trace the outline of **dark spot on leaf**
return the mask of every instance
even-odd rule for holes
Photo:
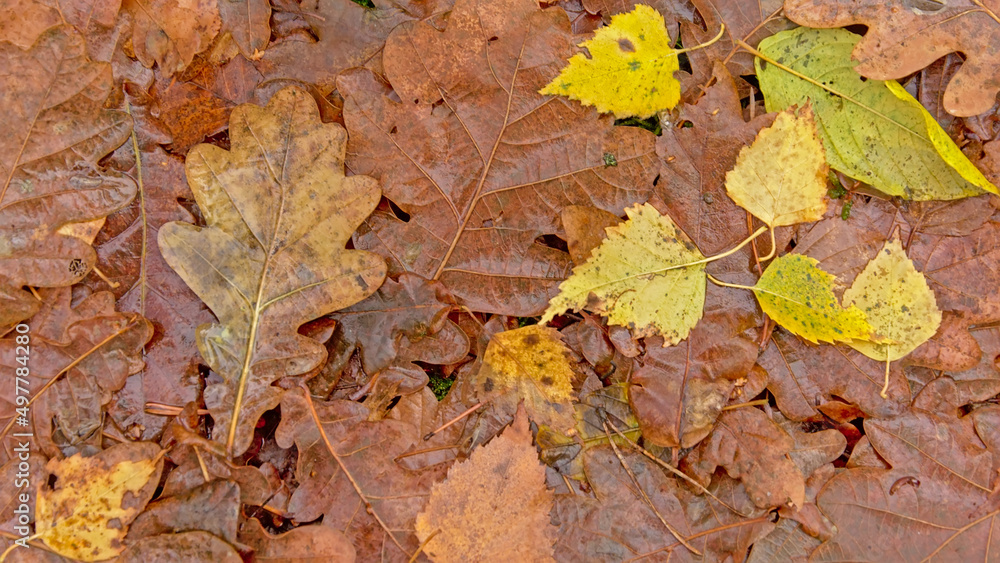
[[[554,382],[553,378],[550,376],[545,376],[540,379],[542,384],[547,386],[551,386]]]
[[[620,38],[618,41],[618,45],[621,50],[625,52],[629,52],[630,53],[635,52],[635,47],[633,43],[629,39],[625,38]]]
[[[536,334],[529,334],[524,337],[522,341],[525,346],[533,347],[540,343],[540,337]]]
[[[485,382],[483,387],[486,392],[491,392],[494,388],[494,384],[491,378],[487,378]]]

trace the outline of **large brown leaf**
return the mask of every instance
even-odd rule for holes
[[[390,261],[390,273],[413,272],[442,282],[471,309],[523,316],[538,315],[572,266],[568,254],[535,242],[539,237],[560,232],[559,213],[563,206],[589,204],[617,214],[627,206],[647,199],[655,174],[652,134],[636,128],[613,128],[613,121],[564,98],[546,98],[536,92],[556,75],[580,39],[571,35],[565,13],[558,8],[541,11],[532,0],[459,1],[443,33],[424,23],[405,23],[394,30],[386,44],[385,68],[389,86],[367,71],[351,71],[337,81],[345,100],[344,119],[351,134],[348,166],[354,171],[379,177],[386,196],[410,217],[404,221],[389,213],[376,213],[366,222],[355,239],[357,247],[377,251]],[[618,166],[606,166],[604,154],[614,155]]]
[[[914,409],[900,417],[883,421],[866,420],[865,429],[875,449],[890,465],[891,469],[859,467],[847,470],[831,480],[819,494],[818,505],[837,527],[837,534],[814,551],[812,559],[819,561],[862,560],[866,561],[903,560],[990,560],[1000,557],[995,541],[990,541],[1000,529],[1000,511],[996,511],[993,489],[995,453],[986,449],[974,430],[972,421]]]
[[[1000,41],[1000,3],[995,0],[954,0],[947,2],[925,2],[912,3],[905,0],[785,0],[785,14],[799,24],[814,27],[841,27],[857,24],[868,26],[868,32],[853,50],[853,58],[859,62],[855,70],[867,77],[882,80],[904,78],[951,52],[962,52],[965,56],[965,62],[952,78],[944,93],[943,105],[948,112],[958,116],[974,116],[988,111],[994,104],[1000,88],[1000,55],[995,47]]]
[[[217,427],[216,437],[232,456],[247,449],[255,423],[263,412],[277,405],[281,392],[270,384],[285,376],[304,374],[318,367],[326,356],[326,348],[296,330],[307,321],[358,302],[376,291],[386,275],[383,259],[370,253],[343,249],[351,233],[376,205],[380,193],[373,179],[363,176],[342,176],[346,134],[338,124],[321,124],[314,100],[301,89],[289,88],[278,92],[264,109],[246,104],[234,111],[230,128],[232,151],[202,144],[187,156],[188,179],[208,226],[204,228],[176,221],[162,226],[158,237],[163,258],[217,315],[221,323],[198,328],[198,347],[206,361],[224,380],[206,389],[205,400]]]
[[[97,161],[124,141],[132,124],[127,115],[102,108],[111,87],[110,65],[88,61],[82,37],[68,25],[48,29],[27,52],[9,43],[0,43],[0,104],[6,111],[0,127],[0,327],[28,318],[38,310],[39,304],[22,286],[55,287],[70,285],[82,279],[95,264],[95,254],[88,241],[56,232],[63,225],[99,219],[126,205],[135,194],[135,185],[124,177],[98,172]]]
[[[151,324],[137,314],[115,312],[113,296],[109,293],[95,293],[72,308],[69,287],[42,291],[43,305],[38,314],[28,321],[28,351],[18,350],[17,331],[0,340],[0,365],[11,375],[22,365],[15,358],[27,356],[29,371],[26,387],[30,395],[30,423],[34,431],[33,444],[51,456],[68,455],[90,446],[100,448],[105,406],[111,401],[112,394],[123,386],[128,376],[143,369],[141,350],[153,333]],[[31,431],[16,423],[18,414],[13,391],[0,399],[0,433]]]
[[[161,72],[172,75],[185,69],[192,61],[194,56],[208,48],[222,27],[218,5],[215,0],[124,0],[122,7],[133,15],[132,44],[136,58],[149,68],[156,62]]]

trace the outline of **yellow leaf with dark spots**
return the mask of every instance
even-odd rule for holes
[[[833,291],[834,276],[822,270],[815,259],[799,254],[779,256],[769,266],[753,289],[763,311],[781,326],[815,344],[820,341],[833,343],[868,339],[872,331],[863,311],[854,306],[842,307]]]
[[[888,241],[876,257],[872,259],[844,294],[844,304],[856,306],[865,312],[874,332],[882,338],[883,342],[875,342],[860,340],[851,341],[848,345],[873,359],[883,361],[895,361],[905,356],[934,335],[941,323],[942,314],[937,306],[935,297],[923,274],[917,270],[904,251],[897,235]]]
[[[651,7],[640,4],[631,12],[614,16],[609,26],[598,29],[593,39],[579,45],[589,52],[590,58],[581,53],[573,56],[557,78],[540,91],[541,94],[566,96],[587,105],[593,105],[602,113],[613,112],[617,118],[634,117],[646,118],[655,115],[658,111],[673,108],[680,100],[680,83],[673,75],[679,68],[678,59],[667,32],[662,15]]]

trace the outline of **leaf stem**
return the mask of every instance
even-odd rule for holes
[[[707,42],[688,48],[683,48],[672,52],[671,54],[675,56],[684,53],[705,48],[715,43],[721,39],[726,29],[725,23],[720,23],[720,30],[716,36]]]
[[[887,392],[889,384],[890,370],[891,360],[890,362],[891,345],[886,343],[886,363],[885,372],[884,385],[880,393],[881,398],[888,399]]]
[[[136,179],[138,190],[142,226],[140,264],[139,280],[140,286],[139,314],[145,317],[145,309],[147,289],[147,282],[146,263],[148,243],[148,226],[142,170],[141,155],[133,122],[131,134],[131,141],[136,163]],[[130,104],[126,95],[125,100],[126,113],[132,117]]]
[[[769,294],[784,300],[800,305],[805,306],[804,304],[789,297],[784,295],[754,286],[749,286],[724,282],[714,277],[710,274],[706,273],[707,278],[713,283],[720,286],[747,290]]]

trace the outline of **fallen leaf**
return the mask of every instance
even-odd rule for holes
[[[151,323],[136,314],[114,312],[114,297],[107,292],[93,294],[72,307],[69,287],[40,291],[43,300],[41,310],[27,322],[29,338],[17,341],[18,332],[13,331],[0,341],[0,364],[13,375],[18,367],[27,367],[26,385],[32,402],[29,407],[34,444],[50,456],[69,455],[83,448],[89,442],[100,446],[106,406],[112,401],[112,394],[123,386],[128,376],[143,369],[142,348],[154,333]],[[0,400],[0,436],[8,434],[20,415],[15,394],[11,393]],[[17,361],[18,357],[26,358],[27,366]]]
[[[91,457],[84,457],[78,454],[62,460],[51,459],[46,467],[49,477],[38,488],[35,516],[36,537],[58,554],[85,561],[100,561],[118,555],[124,548],[122,542],[129,525],[142,510],[155,492],[163,466],[159,446],[148,442],[118,444]]]
[[[101,106],[111,89],[111,70],[108,64],[90,62],[86,57],[83,38],[67,24],[47,29],[27,52],[9,43],[0,43],[0,67],[5,68],[0,84],[8,110],[0,128],[0,267],[0,328],[32,316],[41,304],[22,287],[64,287],[80,281],[95,265],[95,254],[88,241],[57,233],[65,225],[99,219],[126,205],[135,195],[135,183],[119,174],[99,172],[97,162],[126,139],[132,122],[127,115]]]
[[[891,469],[857,467],[840,473],[825,486],[818,497],[819,507],[836,526],[838,533],[814,552],[811,559],[822,561],[857,559],[951,560],[966,557],[987,560],[999,555],[990,540],[998,514],[990,498],[995,453],[986,449],[974,429],[970,417],[961,419],[914,409],[902,416],[887,420],[865,420],[865,430],[878,454],[884,457]],[[889,522],[887,526],[873,526],[873,522]]]
[[[928,112],[900,86],[892,81],[868,80],[856,73],[850,51],[861,37],[845,30],[822,30],[799,28],[777,34],[761,42],[760,52],[801,75],[796,77],[780,67],[757,58],[755,62],[767,110],[776,111],[810,100],[817,119],[827,158],[831,167],[891,195],[918,200],[963,198],[998,191],[963,154]]]
[[[729,476],[740,480],[746,488],[747,493],[757,507],[766,509],[777,506],[803,507],[805,500],[805,477],[789,456],[795,445],[793,438],[767,417],[764,412],[753,408],[740,408],[722,413],[712,434],[681,460],[680,470],[700,481],[704,485],[709,485],[717,467],[723,467]]]
[[[815,344],[821,341],[832,343],[868,339],[872,331],[863,311],[852,305],[842,307],[833,291],[834,277],[820,268],[817,260],[797,253],[778,257],[769,265],[754,288],[754,292],[764,312],[781,326]]]
[[[293,493],[288,506],[289,515],[302,523],[323,517],[323,524],[343,531],[354,546],[359,560],[368,561],[389,550],[402,555],[395,545],[402,545],[407,557],[420,545],[414,531],[415,519],[425,505],[433,483],[444,477],[444,468],[433,468],[417,472],[406,470],[394,460],[415,445],[419,437],[409,424],[395,420],[366,421],[371,412],[362,405],[348,400],[314,404],[328,436],[343,465],[338,464],[320,437],[301,392],[288,392],[282,399],[283,416],[275,435],[278,445],[287,448],[294,444],[299,452],[295,474],[306,477]],[[382,527],[376,517],[386,524],[389,531]],[[366,495],[363,501],[359,493]],[[370,510],[364,501],[370,502]]]
[[[362,176],[344,177],[342,171],[347,135],[339,125],[320,123],[313,98],[301,90],[290,87],[276,94],[265,108],[245,105],[234,110],[230,132],[232,152],[209,145],[199,145],[187,157],[188,180],[209,226],[203,228],[180,222],[170,222],[160,228],[158,239],[163,258],[208,305],[222,323],[199,329],[198,346],[205,360],[224,380],[205,389],[205,400],[220,431],[216,434],[231,456],[240,454],[248,448],[254,424],[263,412],[277,405],[281,392],[270,384],[286,375],[298,375],[316,368],[327,355],[320,343],[297,334],[296,329],[305,322],[360,301],[375,291],[385,277],[383,259],[369,253],[343,250],[348,236],[377,204],[379,192],[373,179]]]
[[[167,563],[179,561],[210,561],[220,563],[240,563],[242,559],[234,547],[221,539],[206,532],[196,531],[179,533],[164,534],[142,539],[130,545],[128,549],[122,553],[117,561],[124,563]]]
[[[267,0],[246,0],[234,1],[230,0],[219,2],[218,6],[222,32],[230,32],[242,55],[248,59],[255,60],[260,57],[270,41],[271,31],[269,21],[271,14],[271,8]]]
[[[177,495],[162,497],[151,503],[138,515],[129,527],[126,544],[163,534],[171,534],[190,531],[202,531],[210,533],[232,544],[236,544],[238,519],[240,515],[240,487],[232,481],[214,480]]]
[[[911,400],[911,393],[901,367],[897,365],[891,367],[888,400],[879,397],[884,381],[884,362],[873,360],[846,346],[813,346],[782,330],[774,330],[770,343],[758,360],[758,364],[768,372],[768,388],[774,395],[779,409],[785,416],[794,420],[805,420],[821,415],[820,407],[838,399],[854,404],[869,416],[884,418],[895,414]]]
[[[156,63],[161,72],[169,76],[184,70],[192,61],[196,55],[207,49],[220,31],[221,22],[218,4],[213,0],[124,0],[122,7],[133,15],[132,42],[135,57],[148,68]]]
[[[726,175],[726,189],[730,198],[771,228],[820,220],[827,208],[826,200],[828,168],[811,109],[807,105],[798,111],[786,110],[778,114],[773,124],[759,132],[753,144],[740,152],[734,168]]]
[[[386,43],[385,69],[391,88],[366,71],[349,71],[338,79],[338,89],[345,99],[344,118],[351,135],[348,166],[353,172],[373,175],[381,181],[386,197],[409,217],[404,222],[391,213],[373,214],[355,237],[355,247],[377,251],[388,259],[391,276],[407,271],[443,282],[461,303],[475,310],[523,316],[539,315],[571,269],[567,253],[535,242],[538,237],[557,233],[561,208],[570,205],[591,205],[616,214],[649,196],[656,173],[653,163],[653,134],[635,127],[613,127],[613,120],[564,99],[547,99],[536,92],[556,75],[556,66],[570,55],[569,23],[562,9],[540,10],[533,0],[459,1],[442,33],[424,22],[397,27]],[[611,154],[619,165],[606,167],[604,154]]]
[[[580,44],[588,54],[579,53],[572,56],[558,77],[540,90],[541,94],[566,96],[587,106],[595,106],[600,113],[614,113],[617,118],[635,117],[647,118],[662,110],[673,108],[680,99],[680,84],[673,74],[679,70],[678,58],[667,33],[663,16],[651,7],[639,3],[632,12],[613,16],[610,25],[597,30],[593,38]]]
[[[748,516],[739,516],[710,498],[691,494],[679,482],[650,460],[634,452],[622,451],[622,456],[639,482],[635,485],[627,474],[623,474],[622,462],[608,445],[591,449],[585,454],[584,465],[587,479],[594,491],[594,497],[569,494],[557,495],[551,521],[560,527],[555,556],[562,561],[583,561],[598,553],[602,559],[617,560],[658,555],[660,559],[699,560],[678,542],[660,521],[661,516],[708,560],[724,560],[728,557],[746,553],[748,547],[771,531],[773,524],[767,520],[766,511],[756,508],[738,482],[722,475],[709,489],[717,497]],[[644,501],[637,488],[645,492],[656,512]]]
[[[585,263],[575,268],[572,275],[560,285],[560,293],[552,299],[540,322],[545,323],[569,309],[578,310],[586,308],[607,316],[609,324],[631,327],[636,337],[662,335],[666,346],[673,345],[684,339],[702,316],[705,296],[704,256],[667,215],[662,215],[648,203],[625,209],[629,219],[621,225],[607,229],[608,236]]]
[[[885,243],[882,250],[856,278],[853,285],[844,292],[843,303],[849,307],[853,305],[864,311],[873,332],[889,342],[853,341],[848,344],[872,359],[885,361],[894,361],[904,357],[935,334],[941,322],[941,313],[936,304],[934,296],[922,274],[915,269],[903,250],[898,235]]]
[[[142,353],[146,366],[140,373],[130,376],[109,407],[109,413],[122,431],[139,432],[140,439],[155,440],[169,420],[165,417],[147,414],[144,407],[148,401],[171,405],[183,405],[196,399],[201,389],[199,366],[202,358],[198,352],[195,337],[197,326],[215,321],[212,314],[163,259],[158,245],[154,243],[160,226],[170,221],[195,222],[195,217],[178,202],[183,199],[192,200],[193,196],[185,180],[182,160],[168,155],[160,146],[140,153],[142,168],[142,196],[135,198],[129,206],[109,217],[105,227],[94,241],[102,274],[118,287],[111,287],[93,272],[82,282],[94,290],[110,290],[117,297],[117,309],[141,314],[154,324],[154,336]],[[139,178],[138,169],[133,167],[129,173]]]
[[[553,501],[553,494],[545,485],[544,467],[539,461],[532,441],[526,413],[520,408],[511,426],[497,437],[473,451],[469,459],[452,466],[443,482],[434,485],[426,507],[417,517],[416,530],[425,552],[434,562],[443,562],[491,559],[514,561],[552,561],[556,530],[548,520]]]
[[[960,0],[926,6],[912,7],[902,0],[847,2],[843,0],[788,0],[785,5],[785,14],[797,23],[811,27],[845,27],[855,24],[865,25],[868,29],[864,39],[853,49],[852,58],[858,62],[856,70],[864,76],[878,80],[899,79],[910,75],[949,53],[960,52],[965,56],[961,67],[954,75],[944,91],[943,102],[946,111],[956,116],[973,116],[990,110],[1000,89],[1000,56],[990,47],[1000,41],[1000,21],[997,17],[998,7],[992,1]]]
[[[571,402],[575,397],[573,382],[576,377],[569,351],[556,330],[539,324],[499,333],[493,336],[483,356],[483,363],[476,377],[476,387],[480,399],[491,404],[512,416],[522,400],[533,421],[550,426],[561,431],[567,431],[575,426]]]
[[[599,246],[606,236],[606,229],[617,225],[622,222],[619,217],[613,214],[591,206],[567,206],[562,211],[560,218],[566,233],[567,248],[575,266],[579,266],[586,262],[591,255],[593,250]]]
[[[290,37],[270,45],[255,64],[268,81],[286,80],[316,85],[324,95],[334,90],[336,77],[348,68],[373,65],[379,68],[388,35],[397,27],[411,21],[429,19],[448,12],[454,0],[417,1],[409,0],[394,0],[380,3],[373,7],[365,7],[357,2],[308,0],[304,2],[274,3],[272,20],[281,15],[303,16],[307,33]]]
[[[355,559],[355,549],[343,533],[331,527],[322,524],[302,526],[277,535],[270,534],[256,518],[251,518],[241,527],[240,542],[247,545],[254,551],[254,561],[262,562],[273,561],[298,561],[321,560],[339,563],[353,563]]]

